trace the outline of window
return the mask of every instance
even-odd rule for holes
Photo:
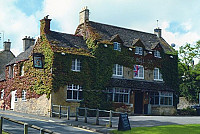
[[[173,93],[171,92],[151,92],[150,95],[150,104],[155,105],[173,105]]]
[[[24,76],[24,64],[21,64],[20,69],[20,76]]]
[[[114,88],[112,89],[108,89],[107,92],[107,100],[110,101],[116,102],[129,103],[130,91],[129,89]]]
[[[165,92],[160,92],[160,105],[172,105],[173,103],[173,93]]]
[[[136,47],[135,50],[135,54],[142,55],[143,55],[143,48],[141,47]]]
[[[121,51],[121,47],[120,43],[116,42],[112,43],[114,44],[114,50]]]
[[[82,91],[82,87],[80,85],[70,84],[72,85],[68,85],[67,88],[67,100],[82,100],[83,96]]]
[[[154,50],[154,57],[161,58],[160,52],[156,50],[155,52]]]
[[[144,79],[144,67],[141,65],[135,65],[134,68],[134,78]]]
[[[72,62],[71,70],[74,71],[80,71],[81,69],[81,61],[78,59],[73,59]]]
[[[114,64],[113,71],[113,76],[123,76],[123,66],[122,65]]]
[[[9,78],[13,78],[14,76],[14,66],[10,65],[9,68]]]
[[[159,68],[155,68],[154,71],[154,80],[163,81],[162,77],[162,73],[161,75]]]
[[[24,90],[22,90],[22,100],[25,101],[26,99],[26,91]]]
[[[4,89],[2,89],[1,92],[1,99],[3,99],[4,95]]]
[[[14,91],[15,97],[14,99],[16,99],[13,101],[17,102],[18,98],[17,100],[17,90]]]

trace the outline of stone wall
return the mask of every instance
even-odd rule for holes
[[[151,114],[154,115],[176,115],[176,111],[177,112],[175,107],[173,106],[151,106],[151,111],[152,109]]]
[[[49,99],[45,96],[47,95],[43,95],[38,98],[31,98],[24,101],[20,98],[18,98],[17,102],[13,102],[15,103],[14,106],[14,111],[25,113],[34,114],[44,116],[50,116],[51,103],[51,99]]]
[[[60,89],[55,92],[52,92],[52,97],[51,95],[52,99],[51,97],[52,101],[52,105],[59,105],[66,106],[70,106],[70,115],[73,115],[71,116],[75,115],[76,107],[79,107],[80,106],[80,102],[76,101],[67,101],[67,92],[66,85],[65,87],[61,87]],[[58,111],[58,107],[56,108],[55,106],[54,110],[57,111]],[[64,110],[66,110],[65,108]]]
[[[177,105],[177,109],[183,109],[189,107],[191,107],[193,105],[197,105],[197,103],[193,103],[188,101],[185,97],[179,97],[179,103]]]

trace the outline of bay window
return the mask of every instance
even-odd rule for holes
[[[171,92],[151,92],[150,95],[150,101],[149,99],[150,104],[155,105],[169,105],[169,106],[173,105],[173,93]]]

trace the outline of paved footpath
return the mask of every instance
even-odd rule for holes
[[[55,118],[52,118],[40,116],[30,114],[20,113],[12,111],[4,111],[0,110],[0,115],[12,115],[20,117],[26,118],[43,121],[48,122],[52,122],[58,124],[70,126],[77,127],[90,130],[94,132],[103,133],[109,133],[110,129],[111,130],[117,129],[119,117],[113,117],[113,127],[111,128],[106,127],[106,123],[107,125],[108,123],[109,118],[104,117],[100,117],[100,125],[95,125],[95,122],[96,118],[94,117],[89,117],[88,119],[88,123],[84,123],[84,118],[79,117],[79,121],[75,121],[75,118],[73,117],[70,118],[70,120],[67,120],[67,119],[63,117],[60,119],[53,117]],[[157,126],[175,124],[200,124],[200,116],[129,116],[129,119],[131,127],[146,127]]]

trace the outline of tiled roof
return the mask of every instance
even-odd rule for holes
[[[34,46],[35,45],[31,46],[25,51],[21,53],[15,58],[8,63],[7,65],[9,65],[20,62],[21,61],[27,60],[31,54]]]
[[[4,80],[5,78],[5,71],[6,67],[5,67],[8,62],[9,62],[14,58],[15,58],[14,54],[10,51],[2,50],[4,51],[0,51],[0,80]]]
[[[164,82],[145,81],[139,80],[134,80],[124,79],[120,79],[112,78],[109,85],[111,87],[117,87],[130,88],[134,90],[149,91],[173,91],[173,89],[172,89],[167,86],[166,86]]]
[[[147,50],[151,50],[153,44],[154,45],[158,43],[161,43],[161,45],[164,51],[167,52],[174,52],[174,48],[173,50],[168,43],[161,37],[162,38],[158,38],[156,34],[148,33],[134,30],[120,27],[110,25],[106,24],[99,23],[91,21],[89,21],[89,26],[91,26],[96,32],[100,34],[102,40],[109,40],[115,35],[119,35],[120,37],[123,41],[126,46],[130,46],[127,44],[131,44],[139,39],[141,40]]]
[[[80,48],[87,49],[87,47],[86,43],[83,38],[82,36],[78,36],[70,34],[62,33],[53,31],[49,31],[51,32],[46,35],[48,40],[50,41],[51,45],[57,45],[59,47],[69,47]]]

